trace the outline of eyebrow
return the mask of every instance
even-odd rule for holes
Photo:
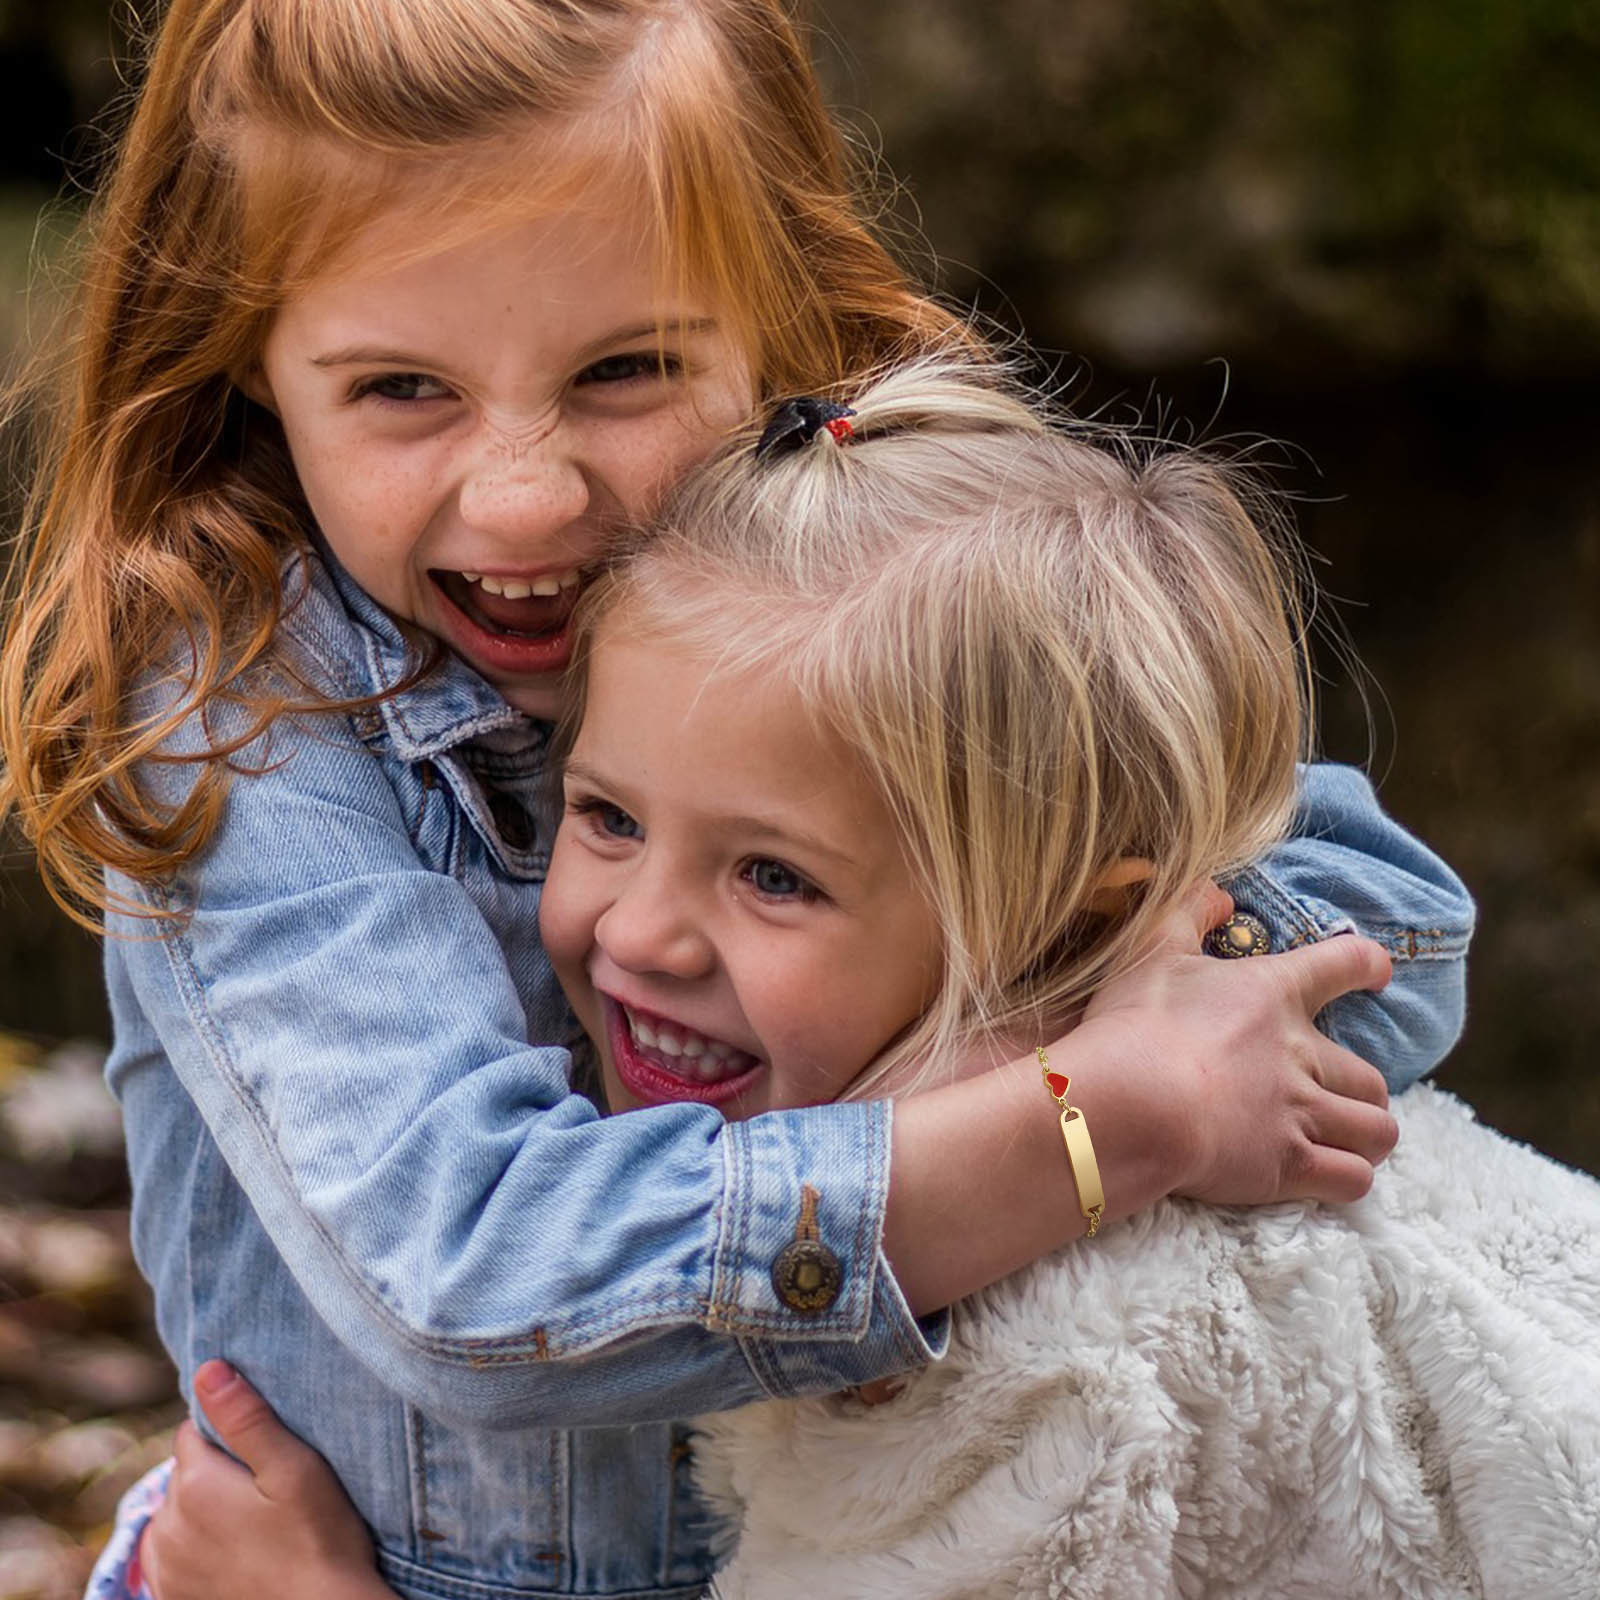
[[[407,370],[420,369],[441,370],[448,364],[418,352],[377,346],[358,345],[336,349],[311,358],[311,364],[322,369],[354,365],[386,366]],[[718,325],[713,318],[694,318],[680,321],[666,320],[642,322],[612,331],[582,349],[575,358],[581,368],[610,347],[680,331],[687,336],[701,336],[715,331]]]
[[[646,321],[615,330],[592,344],[587,349],[596,351],[612,344],[628,343],[641,339],[678,333],[696,336],[716,331],[717,321],[711,317],[688,318],[665,317]]]
[[[336,367],[350,365],[380,365],[406,368],[437,367],[439,363],[412,353],[375,347],[356,346],[340,349],[311,358],[311,364],[320,367]]]
[[[776,843],[797,846],[807,852],[824,857],[854,871],[863,870],[860,862],[847,852],[806,831],[758,817],[739,814],[711,816],[710,823],[719,831]],[[565,766],[565,776],[604,792],[621,795],[622,791],[602,774],[578,761],[569,759]],[[626,807],[625,796],[617,802]]]

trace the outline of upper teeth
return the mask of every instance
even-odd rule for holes
[[[530,580],[510,579],[470,572],[460,574],[467,582],[480,585],[485,592],[516,600],[533,596],[548,597],[578,586],[582,576],[576,568],[561,573],[543,575]]]
[[[745,1063],[750,1059],[746,1053],[726,1043],[699,1034],[681,1024],[659,1019],[651,1020],[624,1007],[623,1011],[633,1036],[638,1043],[679,1060],[686,1074],[709,1081],[727,1075],[729,1063]]]

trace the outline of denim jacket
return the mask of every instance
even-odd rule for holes
[[[546,735],[453,657],[423,682],[364,711],[281,718],[235,779],[209,849],[159,890],[115,879],[117,892],[183,916],[163,925],[115,915],[105,953],[116,1038],[107,1074],[124,1108],[134,1186],[134,1243],[186,1393],[199,1362],[225,1353],[332,1464],[374,1534],[385,1578],[410,1600],[699,1594],[710,1573],[709,1532],[691,1492],[683,1418],[768,1397],[835,1391],[914,1366],[940,1353],[945,1319],[912,1317],[881,1254],[891,1114],[884,1102],[844,1103],[725,1123],[713,1109],[684,1103],[607,1119],[569,1084],[575,1029],[537,939],[537,907],[551,841],[540,803]],[[1298,835],[1232,887],[1283,947],[1355,926],[1384,941],[1398,960],[1390,989],[1331,1006],[1329,1029],[1404,1086],[1437,1061],[1459,1033],[1471,901],[1450,871],[1382,816],[1364,779],[1349,769],[1309,768]],[[401,680],[410,664],[401,631],[329,558],[303,551],[286,564],[285,644],[319,689],[354,700]],[[773,1286],[773,1261],[797,1236],[803,1183],[819,1191],[818,1229],[843,1269],[837,1298],[820,1314],[791,1310]]]

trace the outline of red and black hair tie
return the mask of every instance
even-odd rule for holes
[[[757,460],[800,449],[811,441],[819,430],[825,430],[840,444],[854,435],[854,430],[849,420],[856,413],[850,408],[819,397],[796,396],[781,401],[775,408],[755,447]]]

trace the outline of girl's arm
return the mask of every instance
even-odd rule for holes
[[[685,1103],[609,1120],[568,1087],[569,1054],[552,1044],[572,1027],[536,941],[536,879],[503,872],[471,887],[446,866],[473,847],[474,819],[446,788],[457,772],[404,799],[344,718],[279,723],[267,748],[242,751],[222,823],[209,852],[162,894],[123,882],[115,887],[180,916],[162,925],[118,918],[106,951],[117,1038],[110,1074],[124,1102],[145,1207],[143,1260],[188,1316],[185,1257],[191,1227],[261,1229],[324,1324],[392,1393],[451,1426],[597,1425],[678,1417],[773,1395],[844,1388],[926,1360],[930,1346],[883,1263],[880,1245],[890,1153],[890,1114],[882,1103],[784,1113],[729,1127],[715,1110]],[[804,1313],[778,1299],[772,1264],[794,1237],[804,1184],[825,1173],[819,1226],[842,1268],[833,1304]],[[219,1311],[188,1340],[195,1359],[222,1351],[226,1320]]]

